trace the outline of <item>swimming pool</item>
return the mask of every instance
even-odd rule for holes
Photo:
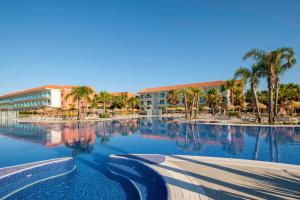
[[[60,123],[54,124],[22,123],[18,124],[11,122],[2,123],[0,127],[0,167],[62,157],[73,156],[76,161],[77,169],[75,173],[59,179],[39,184],[31,188],[21,191],[17,196],[13,196],[8,199],[56,199],[100,199],[123,199],[130,198],[129,193],[134,193],[127,184],[118,177],[109,172],[108,167],[110,161],[108,156],[112,154],[144,153],[151,154],[171,154],[194,155],[246,159],[295,164],[300,165],[300,127],[279,127],[275,128],[265,127],[225,126],[218,125],[184,124],[173,123],[170,118],[144,118],[131,120],[79,123]],[[147,183],[140,181],[138,185],[144,195],[147,195]],[[141,177],[140,171],[132,171],[137,177]],[[126,170],[126,167],[121,170]]]

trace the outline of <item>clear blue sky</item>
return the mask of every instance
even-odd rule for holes
[[[230,79],[235,69],[246,63],[241,60],[244,53],[253,47],[268,50],[284,46],[294,47],[297,55],[298,63],[300,63],[300,0],[265,1],[257,0],[245,1],[237,0],[219,1],[209,0],[205,1],[193,0],[90,0],[86,1],[68,0],[0,0],[0,93],[12,91],[48,84],[89,85],[93,86],[98,90],[106,89],[112,91],[131,91],[135,92],[146,87],[206,81]],[[298,64],[284,76],[284,82],[300,82],[300,64]]]

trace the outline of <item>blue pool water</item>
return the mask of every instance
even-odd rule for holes
[[[183,124],[178,124],[167,118],[145,118],[124,121],[77,123],[71,123],[43,124],[3,122],[0,126],[0,168],[12,165],[60,157],[71,156],[75,158],[77,166],[76,172],[69,176],[56,180],[50,183],[46,182],[20,192],[17,196],[13,196],[9,199],[60,199],[125,199],[129,197],[127,189],[118,178],[111,175],[107,172],[108,155],[113,154],[143,153],[152,154],[172,154],[195,155],[246,159],[295,164],[300,165],[300,127],[280,127],[276,128],[264,127],[253,127]]]

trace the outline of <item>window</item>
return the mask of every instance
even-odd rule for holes
[[[147,105],[152,105],[152,102],[151,101],[147,101]]]
[[[163,98],[165,98],[165,93],[160,93],[160,97]]]
[[[160,100],[160,104],[163,105],[165,104],[165,100]]]

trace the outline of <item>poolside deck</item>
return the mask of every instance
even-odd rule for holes
[[[174,156],[146,155],[135,155],[138,159],[154,169],[163,176],[167,184],[169,191],[170,199],[232,199],[300,199],[300,166],[265,162],[244,160],[220,158],[203,157],[197,156]],[[152,163],[146,162],[151,161]]]

